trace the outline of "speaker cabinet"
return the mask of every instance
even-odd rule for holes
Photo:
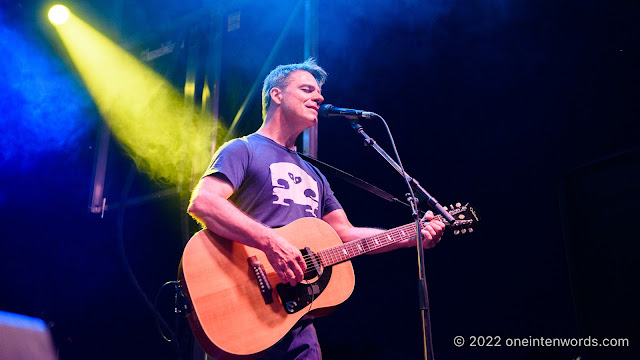
[[[55,360],[57,357],[51,335],[47,326],[42,320],[21,315],[0,311],[0,359],[15,360],[31,360],[35,359],[44,360]]]

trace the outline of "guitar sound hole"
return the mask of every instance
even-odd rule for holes
[[[320,265],[320,261],[319,257],[308,248],[306,248],[301,250],[301,252],[306,259],[307,268],[304,275],[304,280],[307,281],[313,280],[317,278],[322,275],[322,266]]]

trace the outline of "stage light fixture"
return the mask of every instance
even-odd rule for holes
[[[62,5],[54,5],[49,11],[48,15],[50,22],[56,25],[61,25],[66,23],[70,16],[70,12],[69,12],[68,8]]]

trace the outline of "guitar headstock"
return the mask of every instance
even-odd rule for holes
[[[464,234],[468,232],[470,233],[474,231],[472,225],[478,222],[479,219],[473,208],[467,204],[463,205],[460,203],[456,203],[455,205],[445,206],[444,208],[454,219],[454,223],[452,224],[447,221],[443,216],[439,215],[436,216],[439,220],[443,222],[448,226],[453,228],[454,235]]]

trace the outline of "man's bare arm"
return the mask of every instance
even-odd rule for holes
[[[268,227],[255,221],[242,212],[233,204],[228,199],[234,191],[232,186],[228,181],[212,176],[208,176],[201,179],[194,192],[187,212],[208,229],[216,234],[239,243],[262,250],[283,283],[288,282],[293,286],[302,280],[306,267],[302,255],[298,249]]]

